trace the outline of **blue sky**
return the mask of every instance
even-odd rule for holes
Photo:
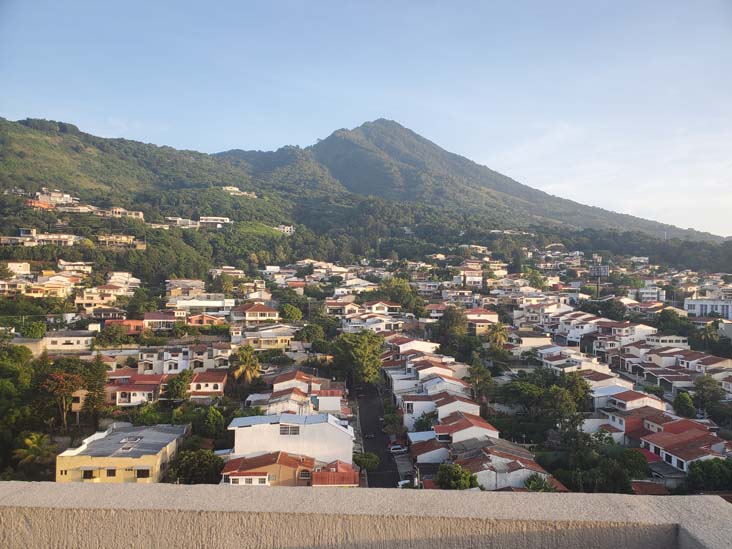
[[[392,118],[443,146],[537,188],[585,203],[732,236],[732,5],[729,0],[677,1],[594,1],[428,2],[334,1],[138,2],[0,0],[0,116],[12,119],[35,117],[69,121],[88,132],[210,152],[236,148],[272,149],[287,144],[308,145],[336,130],[380,117]]]

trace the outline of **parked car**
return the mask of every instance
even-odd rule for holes
[[[365,434],[363,438],[366,439],[374,439],[375,437],[376,436],[372,433],[367,433],[369,434]]]
[[[408,448],[400,444],[395,444],[390,446],[389,451],[390,451],[392,455],[399,455],[404,454],[408,452]]]

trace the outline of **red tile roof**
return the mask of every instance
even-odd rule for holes
[[[274,452],[250,458],[236,458],[229,461],[225,464],[222,474],[227,474],[231,476],[242,476],[256,474],[258,468],[278,464],[284,467],[293,468],[303,468],[312,470],[315,464],[315,460],[307,456],[301,456],[284,452]],[[261,476],[267,473],[260,473]]]
[[[435,433],[439,435],[451,435],[457,432],[473,427],[481,428],[486,430],[498,432],[496,428],[479,416],[460,411],[457,411],[447,416],[441,420],[440,424],[434,427]]]

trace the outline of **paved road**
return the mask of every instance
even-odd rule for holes
[[[383,414],[383,407],[381,399],[374,387],[367,386],[364,390],[364,398],[359,400],[359,408],[361,431],[364,436],[371,433],[376,436],[372,439],[364,439],[365,451],[377,454],[380,460],[380,464],[377,470],[368,473],[368,481],[369,487],[382,488],[396,488],[399,478],[395,462],[388,450],[388,436],[382,433],[379,419]]]

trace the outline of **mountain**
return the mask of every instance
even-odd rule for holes
[[[434,143],[393,121],[380,119],[351,130],[339,130],[310,148],[319,162],[328,167],[332,175],[351,192],[363,195],[374,195],[393,200],[414,201],[460,209],[492,217],[505,226],[515,225],[558,224],[580,229],[589,228],[643,231],[660,237],[706,238],[712,236],[692,230],[681,230],[677,227],[578,203],[551,195],[523,184],[461,156],[446,151]]]
[[[516,228],[536,226],[572,229],[612,229],[643,232],[658,237],[719,241],[720,237],[585,205],[544,193],[446,150],[393,121],[380,119],[351,130],[339,130],[308,148],[287,146],[272,152],[233,150],[212,155],[120,139],[105,139],[82,132],[73,124],[31,119],[15,122],[0,119],[0,190],[16,186],[34,190],[42,186],[57,187],[78,195],[83,199],[143,206],[162,196],[166,198],[158,203],[173,206],[195,190],[234,185],[272,199],[282,220],[317,224],[340,208],[342,223],[352,218],[347,210],[367,197],[377,197],[405,209],[424,207],[445,217],[460,216],[494,228]],[[196,212],[195,200],[188,210]],[[318,208],[318,216],[311,215]]]

